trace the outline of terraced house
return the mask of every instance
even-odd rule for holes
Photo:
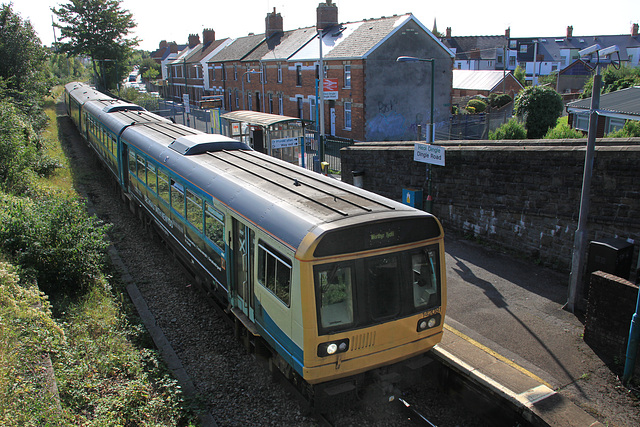
[[[218,43],[210,35],[202,34],[210,47],[204,49],[204,43],[194,43],[169,64],[172,70],[166,82],[173,97],[180,100],[184,92],[195,104],[205,96],[217,95],[222,99],[223,111],[250,110],[296,117],[311,121],[314,128],[319,121],[319,76],[323,77],[324,134],[362,141],[383,140],[414,140],[419,129],[427,129],[430,124],[447,129],[450,111],[453,53],[410,13],[340,24],[337,6],[329,0],[318,5],[316,25],[284,32],[283,17],[275,9],[265,17],[265,32]],[[412,63],[400,63],[395,60],[400,56],[410,56],[429,60]]]

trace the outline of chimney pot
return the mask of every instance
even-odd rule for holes
[[[451,27],[447,27],[446,30],[446,37],[447,39],[451,39]]]
[[[566,37],[567,39],[572,38],[573,28],[573,26],[567,26],[567,32]]]
[[[638,23],[634,23],[632,26],[631,32],[631,36],[636,37],[634,36],[638,36],[639,32],[639,25]]]
[[[276,13],[276,8],[274,7],[272,13],[268,13],[265,20],[266,31],[265,32],[265,38],[269,38],[273,35],[279,33],[283,33],[283,19],[280,13]]]
[[[509,39],[510,37],[510,27],[508,27],[505,31],[505,38]]]

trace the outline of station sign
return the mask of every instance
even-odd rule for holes
[[[284,148],[295,147],[299,145],[299,138],[295,137],[291,137],[289,138],[285,138],[275,139],[271,140],[271,148],[274,149]]]
[[[338,100],[338,78],[323,78],[323,96],[324,100]]]
[[[442,166],[445,166],[445,148],[441,146],[436,146],[436,145],[420,143],[415,143],[414,148],[414,160],[420,162]]]

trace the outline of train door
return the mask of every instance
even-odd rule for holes
[[[121,181],[124,188],[128,189],[129,180],[128,169],[128,160],[129,162],[128,155],[129,157],[128,151],[128,147],[126,143],[121,143],[120,171],[119,172],[121,177]]]
[[[233,267],[234,281],[237,297],[237,306],[246,314],[249,319],[254,320],[254,308],[252,268],[254,256],[253,251],[253,244],[255,237],[254,232],[247,226],[233,217]]]

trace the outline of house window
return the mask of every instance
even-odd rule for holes
[[[236,88],[235,93],[235,108],[238,109],[239,109],[239,98],[238,91]]]
[[[520,44],[519,51],[521,53],[526,53],[528,49],[528,45],[524,44],[522,44],[521,46]]]
[[[226,71],[225,65],[223,63],[222,68],[222,80],[225,81],[227,80]]]
[[[252,101],[252,95],[250,94],[247,95],[248,109],[249,111],[253,110]]]
[[[238,66],[234,65],[234,80],[236,81],[238,80],[237,75],[237,67]]]
[[[344,125],[345,129],[350,130],[352,125],[351,116],[351,102],[345,102],[344,105]]]
[[[589,125],[589,114],[587,113],[579,114],[581,113],[576,113],[574,117],[574,128],[580,130],[584,131],[588,131]]]
[[[273,109],[273,94],[269,93],[268,96],[269,109],[269,113],[273,114],[274,110]]]
[[[309,120],[314,121],[315,121],[315,117],[316,101],[315,97],[310,97],[309,100],[310,107],[309,116]]]
[[[351,88],[351,65],[348,65],[348,64],[344,66],[344,87],[347,88]]]
[[[302,86],[302,66],[300,65],[296,65],[296,85],[298,86]]]
[[[247,67],[246,73],[247,83],[251,83],[251,74],[252,74],[250,69],[248,68]]]
[[[497,63],[499,64],[503,62],[503,57],[502,55],[498,55],[497,58]]]
[[[213,81],[217,80],[216,79],[215,66],[211,66],[213,67],[210,67],[211,79]]]
[[[277,81],[278,83],[282,83],[283,79],[282,78],[282,68],[281,64],[278,64],[277,69]]]
[[[228,92],[228,109],[231,110],[232,108],[232,93],[230,89]]]
[[[515,66],[515,62],[516,58],[514,56],[510,56],[512,57],[509,57],[509,66]]]
[[[278,107],[279,113],[280,115],[284,115],[283,102],[283,96],[281,92],[278,96]]]
[[[606,133],[608,134],[623,128],[625,121],[624,119],[613,118],[609,118],[608,122],[607,131]]]
[[[303,99],[302,97],[298,97],[297,99],[296,97],[297,103],[298,118],[303,119]]]

